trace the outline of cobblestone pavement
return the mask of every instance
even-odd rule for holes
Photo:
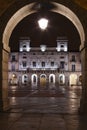
[[[0,113],[0,130],[87,130],[87,117],[85,116],[81,116],[74,114],[42,114],[36,113],[38,114],[21,113]]]
[[[78,111],[79,106],[80,102],[81,90],[79,87],[77,89],[73,87],[74,88],[66,89],[63,87],[61,87],[57,90],[38,90],[28,91],[28,93],[23,97],[18,96],[22,94],[18,93],[20,94],[17,93],[18,97],[11,96],[10,98],[10,102],[12,110],[10,111],[14,112],[19,111],[23,112],[42,113],[69,113],[67,114],[73,113],[77,113]]]
[[[41,97],[30,97],[30,93],[24,97],[10,97],[11,108],[9,111],[2,113],[0,113],[0,130],[87,130],[87,116],[85,115],[79,115],[78,112],[79,104],[80,100],[81,90],[80,89],[76,89],[72,88],[69,90],[62,90],[62,91],[64,95],[53,97],[45,97],[47,96]],[[35,92],[37,92],[36,90]]]

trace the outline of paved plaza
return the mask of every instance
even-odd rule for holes
[[[47,96],[47,92],[49,91],[41,91],[42,95],[41,97],[40,90],[38,93],[38,90],[30,91],[26,94],[26,97],[24,94],[17,91],[18,92],[12,95],[11,92],[9,96],[11,107],[12,108],[8,111],[3,113],[0,113],[0,130],[87,130],[87,116],[85,115],[80,115],[78,114],[78,110],[80,102],[81,94],[81,88],[78,87],[77,89],[73,87],[74,88],[66,89],[63,88],[55,91],[56,90],[50,90],[51,96]],[[52,96],[52,93],[56,93],[56,96]],[[13,96],[16,95],[15,97]],[[36,96],[37,94],[37,98]]]

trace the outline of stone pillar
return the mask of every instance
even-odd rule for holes
[[[5,50],[5,49],[2,48],[4,47],[0,47],[0,111],[5,111],[9,109],[10,108],[8,96],[8,65],[9,51]],[[9,50],[9,48],[7,49]]]
[[[80,103],[80,107],[79,112],[82,113],[87,114],[87,45],[85,45],[83,49],[81,51],[81,57],[82,71],[82,93]]]

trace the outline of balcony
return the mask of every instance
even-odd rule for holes
[[[70,62],[76,62],[76,60],[75,59],[71,59]]]

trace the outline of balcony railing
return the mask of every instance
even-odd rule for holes
[[[70,62],[76,62],[76,60],[71,59]]]

